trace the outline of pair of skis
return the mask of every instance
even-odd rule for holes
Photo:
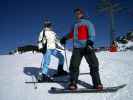
[[[112,87],[102,87],[104,88],[100,90],[98,89],[94,89],[93,87],[86,83],[80,80],[79,79],[78,83],[86,87],[87,88],[79,88],[75,90],[70,90],[66,88],[63,88],[51,87],[50,90],[48,90],[49,93],[54,94],[69,93],[105,93],[116,92],[121,89],[125,87],[127,85],[125,84],[121,85]],[[66,80],[55,80],[51,81],[39,82],[32,82],[34,81],[29,82],[25,82],[26,84],[30,84],[34,83],[32,84],[41,83],[67,83],[70,81]]]

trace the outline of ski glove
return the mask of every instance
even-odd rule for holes
[[[65,45],[66,43],[66,39],[67,41],[66,37],[63,37],[60,41],[61,44]]]
[[[93,48],[94,42],[90,40],[87,40],[87,48],[90,47],[88,48]]]

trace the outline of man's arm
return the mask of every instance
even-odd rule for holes
[[[90,40],[94,42],[95,38],[95,29],[93,24],[89,21],[88,22],[88,27],[89,39],[87,40]]]
[[[74,36],[74,28],[71,29],[71,30],[67,35],[63,36],[63,37],[60,41],[61,44],[66,44],[66,40],[72,39],[70,40],[72,40]]]
[[[89,35],[87,42],[87,46],[89,46],[93,47],[95,38],[95,29],[93,24],[89,21],[88,22],[88,35],[89,33],[88,37]]]

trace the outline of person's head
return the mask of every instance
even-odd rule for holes
[[[75,16],[77,20],[78,20],[84,17],[84,13],[82,9],[78,8],[77,7],[74,11]]]
[[[52,24],[49,20],[45,20],[44,23],[44,28],[52,28]]]

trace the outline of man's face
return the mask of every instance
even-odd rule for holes
[[[82,18],[83,17],[83,13],[80,11],[76,11],[75,14],[76,19],[78,19],[78,20]]]

